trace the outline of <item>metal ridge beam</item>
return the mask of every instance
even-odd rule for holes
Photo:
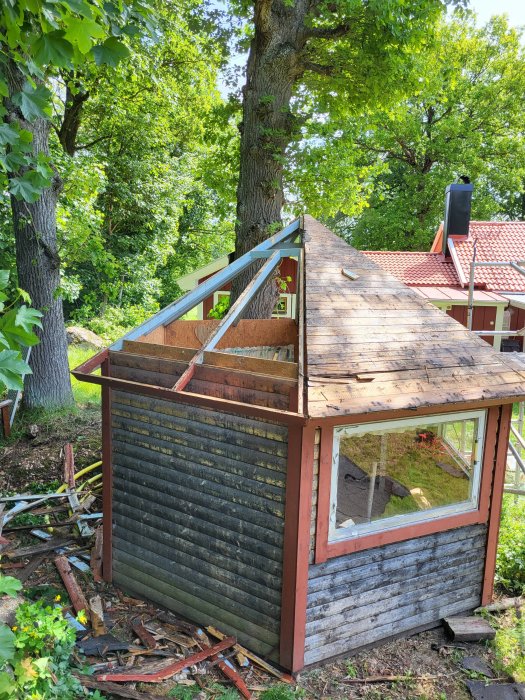
[[[251,264],[259,257],[259,253],[267,251],[271,254],[273,246],[278,245],[291,238],[296,236],[301,227],[301,219],[296,219],[289,225],[237,259],[176,301],[170,304],[140,325],[123,336],[110,346],[110,350],[120,350],[124,340],[135,340],[163,325],[167,325],[189,311],[224,284],[230,281]]]

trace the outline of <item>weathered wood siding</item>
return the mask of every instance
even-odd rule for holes
[[[486,536],[486,525],[475,525],[398,543],[332,559],[322,564],[309,566],[309,575],[305,655],[305,665],[309,665],[383,639],[439,620],[444,616],[469,610],[479,605],[482,587]]]
[[[113,513],[114,517],[113,564],[114,580],[124,588],[142,595],[201,624],[214,624],[260,653],[276,657],[279,641],[281,601],[283,526],[287,453],[287,428],[267,422],[121,392],[114,392],[112,403],[112,432],[114,487]]]

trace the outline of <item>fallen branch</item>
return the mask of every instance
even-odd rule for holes
[[[87,616],[89,616],[90,612],[88,604],[71,568],[70,564],[65,556],[57,556],[54,561],[56,567],[61,577],[72,604],[77,614],[84,610]]]
[[[446,674],[430,675],[416,676],[409,674],[405,675],[389,675],[360,678],[351,678],[347,677],[342,680],[343,683],[354,684],[365,684],[398,682],[411,681],[420,681],[435,680],[445,676],[455,675],[457,674]]]
[[[474,610],[475,613],[486,612],[499,612],[507,610],[513,607],[520,607],[525,605],[525,595],[520,597],[508,598],[504,598],[494,603],[485,606],[479,607]]]

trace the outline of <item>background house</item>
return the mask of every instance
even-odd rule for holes
[[[284,258],[279,269],[279,277],[284,288],[279,295],[279,300],[273,313],[273,317],[294,318],[296,310],[296,290],[297,260],[293,258]],[[205,266],[183,276],[176,281],[179,286],[185,292],[191,291],[218,271],[226,267],[234,258],[235,254],[231,253],[215,260]],[[212,293],[198,305],[193,313],[193,317],[199,320],[206,319],[212,308],[222,299],[230,296],[231,282],[222,285],[221,289]]]
[[[473,185],[452,185],[447,188],[445,207],[445,221],[438,229],[430,252],[416,252],[366,251],[365,255],[447,313],[466,326],[470,269],[476,242],[476,263],[498,263],[493,266],[480,266],[475,268],[474,287],[474,307],[472,331],[493,331],[521,330],[525,325],[525,275],[517,270],[518,263],[525,261],[525,221],[495,222],[470,221],[470,198]],[[523,351],[523,335],[505,337],[483,336],[497,349]]]

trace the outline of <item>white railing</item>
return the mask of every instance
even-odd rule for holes
[[[509,448],[507,456],[507,465],[504,491],[506,492],[525,496],[525,439],[523,435],[525,423],[525,402],[518,403],[518,418],[512,418],[510,431]]]

